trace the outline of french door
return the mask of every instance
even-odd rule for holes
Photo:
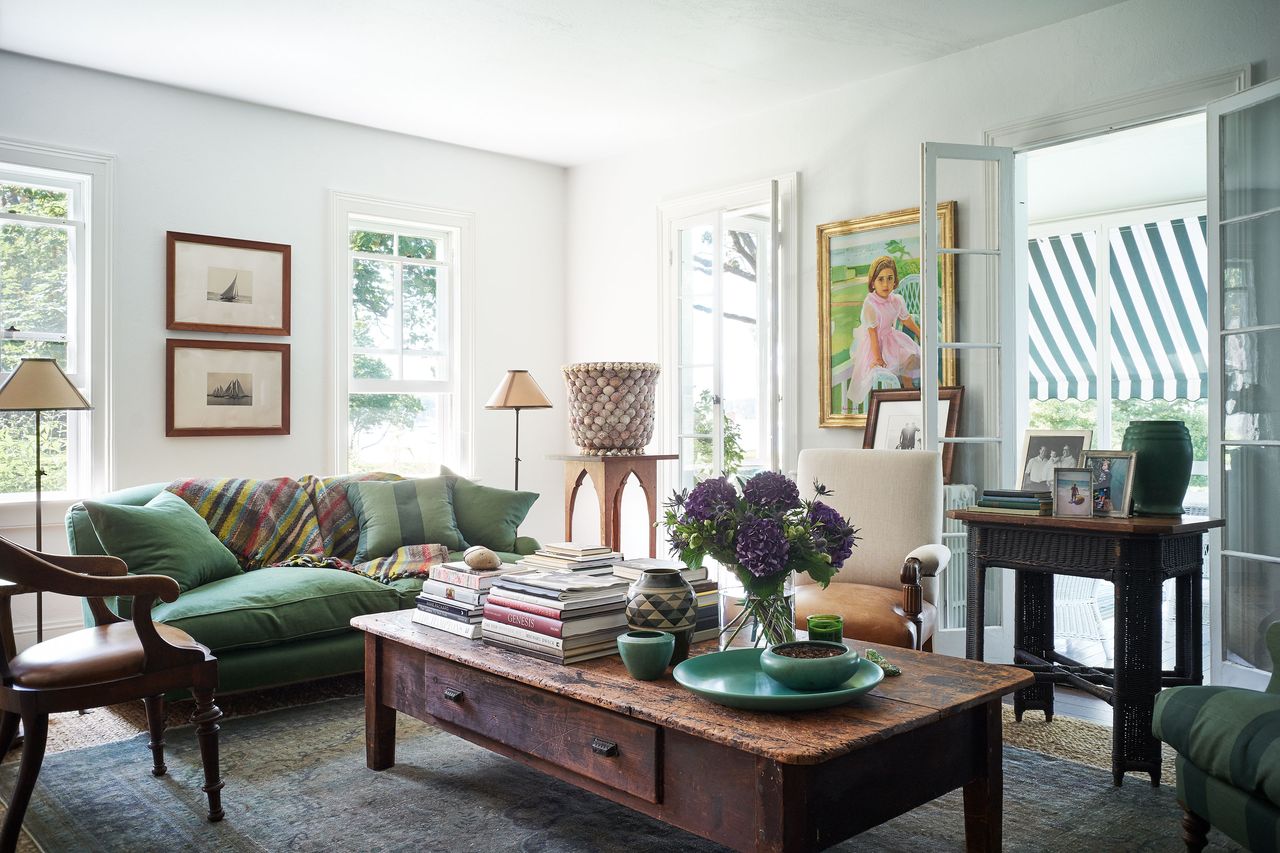
[[[1212,618],[1210,671],[1213,682],[1262,689],[1275,662],[1270,660],[1263,641],[1267,627],[1280,619],[1280,525],[1275,524],[1275,509],[1280,498],[1280,366],[1280,81],[1272,81],[1208,105],[1208,196],[1209,324],[1211,349],[1209,438],[1210,514],[1226,518],[1226,527],[1214,537],[1210,560]]]
[[[1017,488],[1019,425],[1025,422],[1029,389],[1027,336],[1017,329],[1027,312],[1025,182],[1012,148],[925,142],[922,147],[921,211],[937,209],[940,178],[952,185],[986,175],[995,207],[986,213],[987,239],[977,238],[980,228],[957,229],[956,247],[941,247],[936,216],[921,216],[921,282],[936,282],[944,258],[955,264],[957,279],[966,283],[964,304],[985,309],[963,312],[952,340],[944,340],[937,324],[939,288],[921,287],[921,399],[938,399],[940,354],[953,352],[960,384],[967,387],[957,436],[943,436],[936,405],[922,406],[923,447],[934,450],[952,444],[954,460],[948,499],[970,504],[983,488]],[[934,641],[936,652],[964,656],[966,630],[983,630],[988,660],[1012,661],[1013,584],[1003,571],[989,571],[984,589],[985,613],[968,612],[963,605],[966,571],[964,527],[951,521],[943,535],[954,556],[939,583],[940,626]],[[973,223],[984,220],[981,212],[970,213]]]

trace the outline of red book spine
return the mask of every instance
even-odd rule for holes
[[[554,621],[561,621],[562,614],[560,610],[542,605],[512,599],[491,592],[487,600],[498,606],[511,610],[521,611],[538,615]]]
[[[496,605],[491,598],[485,605],[483,617],[492,621],[517,627],[555,638],[562,638],[563,623],[557,619],[553,619],[538,614]]]

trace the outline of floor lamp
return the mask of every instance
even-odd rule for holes
[[[515,465],[514,488],[518,491],[519,465],[519,414],[522,409],[538,409],[551,408],[551,404],[537,383],[526,370],[509,370],[485,405],[485,409],[510,410],[515,411]]]
[[[45,475],[41,462],[41,412],[49,411],[89,410],[91,406],[74,386],[53,358],[25,358],[0,389],[0,411],[31,411],[35,413],[35,454],[36,458],[35,479],[36,510],[35,547],[37,552],[42,551],[42,479]],[[42,593],[36,592],[37,643],[43,640],[43,612]]]

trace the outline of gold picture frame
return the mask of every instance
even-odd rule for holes
[[[867,291],[866,275],[871,263],[881,255],[893,258],[899,282],[894,295],[915,276],[914,303],[919,304],[919,207],[817,226],[818,260],[819,427],[865,428],[871,387],[855,403],[851,398],[866,380],[868,371],[859,365],[853,351],[859,343],[857,335]],[[955,257],[949,254],[941,257],[940,274],[941,341],[955,340]],[[937,205],[940,248],[955,247],[956,201],[946,201]],[[940,385],[951,386],[958,384],[955,350],[942,351]],[[889,376],[877,387],[902,388],[901,377]],[[846,354],[839,364],[833,363],[833,354]],[[845,292],[835,295],[833,288]],[[834,392],[840,383],[839,396]]]

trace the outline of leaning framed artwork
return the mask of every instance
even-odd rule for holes
[[[891,390],[877,389],[871,391],[863,444],[864,449],[921,449],[923,445],[921,392],[917,389],[907,390]],[[957,433],[964,387],[939,387],[938,416],[939,434],[946,437],[955,437]],[[955,444],[943,443],[942,449],[943,483],[950,484]]]
[[[1092,430],[1029,429],[1024,431],[1019,476],[1019,490],[1042,493],[1051,491],[1054,485],[1053,472],[1058,468],[1074,468],[1080,467],[1084,452],[1091,448]]]
[[[288,435],[290,430],[290,348],[288,344],[168,339],[166,343],[166,436]]]
[[[865,427],[872,389],[916,389],[919,378],[921,306],[919,208],[915,208],[818,226],[819,427]],[[954,255],[943,255],[939,267],[939,325],[941,341],[954,340],[956,290]],[[955,247],[955,201],[938,204],[939,243],[943,247]],[[940,352],[939,384],[949,386],[957,384],[955,351]]]
[[[226,332],[243,334],[290,335],[290,297],[291,249],[289,245],[167,231],[166,245],[167,329],[176,330]]]
[[[1082,453],[1081,467],[1090,469],[1093,475],[1094,516],[1125,517],[1130,515],[1132,496],[1133,471],[1137,454],[1133,451],[1115,451],[1087,450]]]

